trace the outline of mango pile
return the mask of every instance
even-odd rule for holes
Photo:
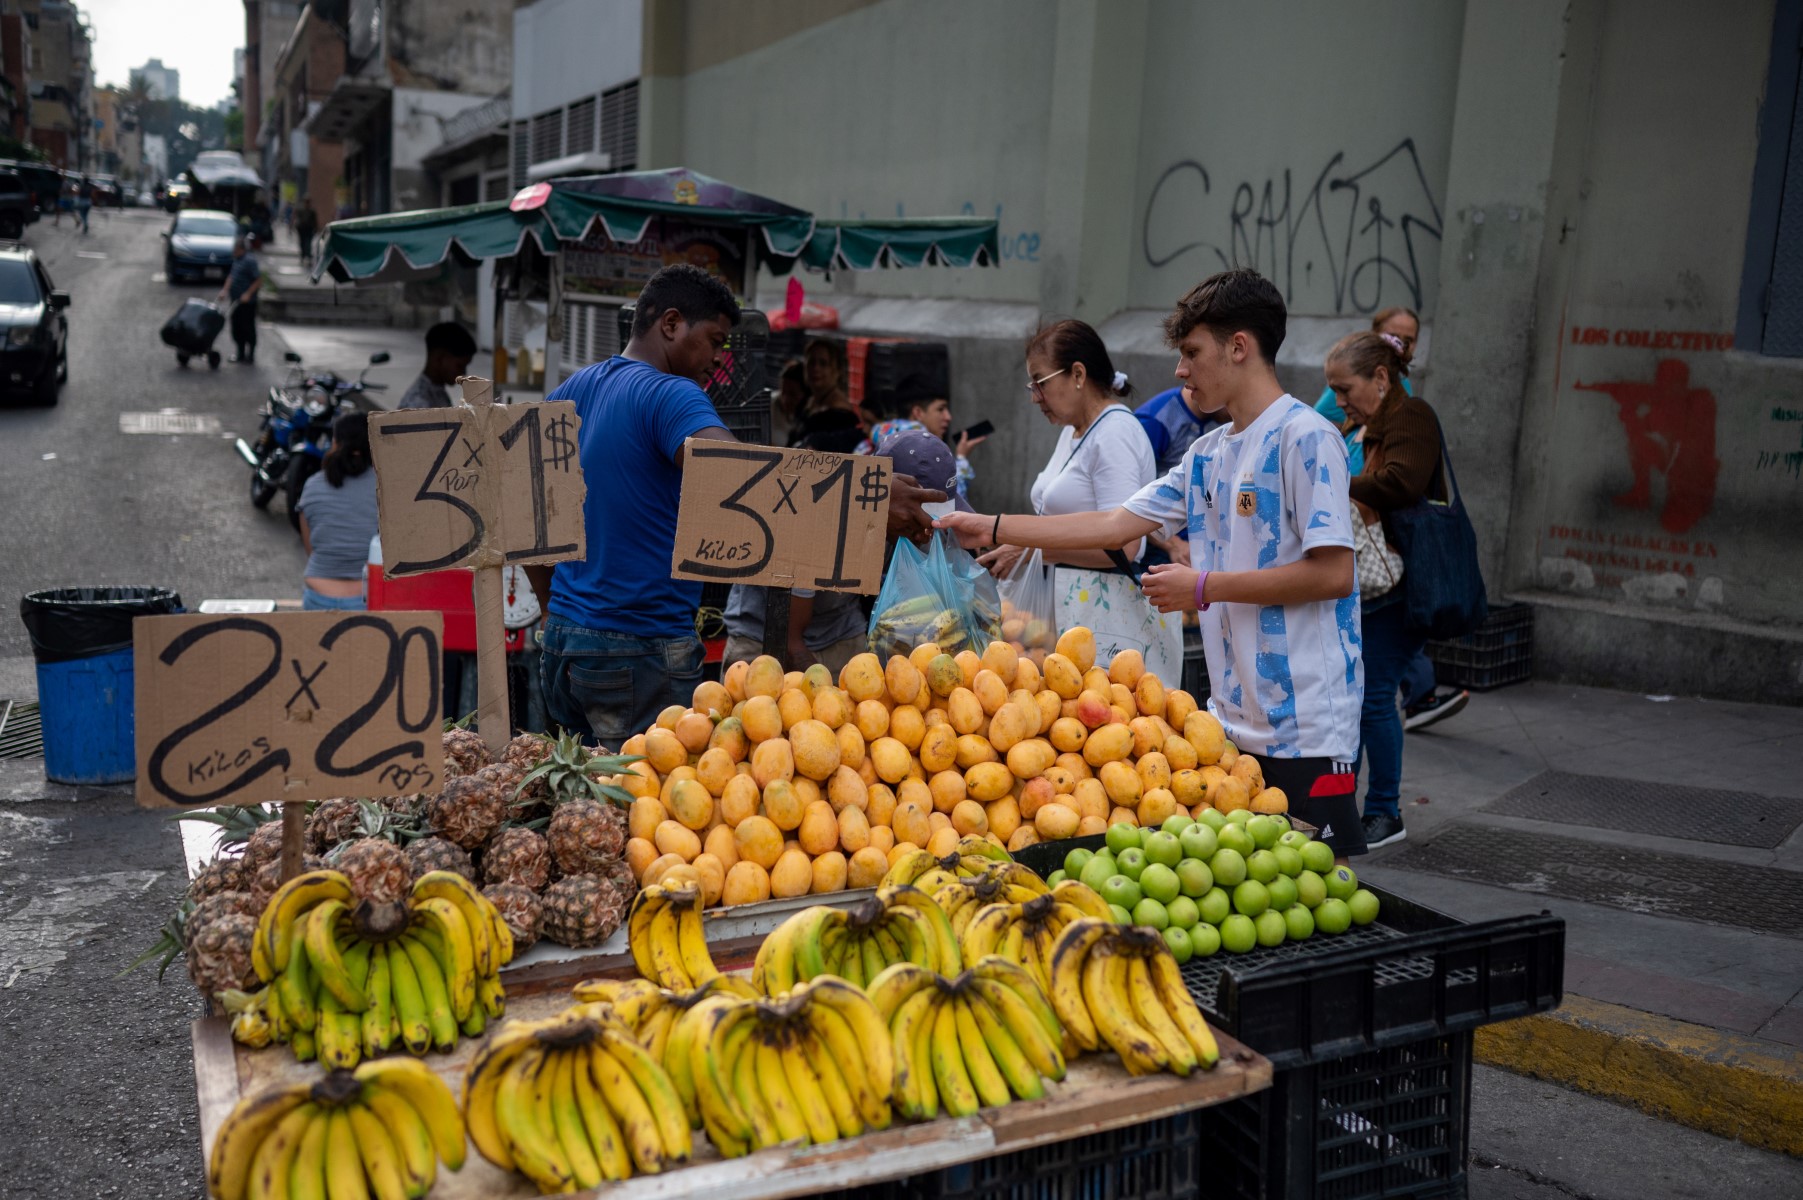
[[[1170,689],[1130,650],[1099,666],[1090,629],[1066,629],[1042,664],[1004,640],[953,656],[931,641],[882,662],[873,652],[854,657],[835,680],[824,665],[789,673],[770,655],[739,663],[695,688],[690,707],[672,706],[618,752],[643,758],[614,781],[633,795],[626,860],[642,886],[699,885],[708,907],[876,886],[894,861],[915,848],[943,858],[966,836],[984,837],[1011,851],[1036,843],[1104,832],[1112,823],[1148,827],[1203,811],[1281,813],[1289,808],[1282,790],[1265,787],[1260,764],[1231,744],[1219,722],[1182,689]]]

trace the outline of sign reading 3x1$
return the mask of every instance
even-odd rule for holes
[[[578,452],[580,422],[571,401],[554,401],[501,406],[487,404],[391,412],[373,416],[370,421],[385,575],[398,576],[463,567],[550,562],[583,557],[585,541],[582,507],[585,492]],[[467,388],[488,381],[470,380]]]
[[[892,475],[892,461],[884,458],[691,439],[686,442],[672,575],[684,579],[876,594],[881,586]]]
[[[256,803],[352,796],[402,795],[435,790],[443,781],[440,672],[442,615],[435,612],[289,613],[260,615],[186,615],[143,617],[133,623],[138,803],[150,807]]]

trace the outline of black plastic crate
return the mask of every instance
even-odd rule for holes
[[[1198,629],[1184,628],[1182,673],[1180,687],[1194,698],[1199,706],[1204,706],[1211,694],[1211,685],[1207,667],[1204,644]]]
[[[1192,1112],[1034,1148],[842,1193],[863,1200],[1175,1200],[1202,1195],[1202,1129],[1197,1113]],[[1208,1191],[1215,1192],[1212,1163]]]
[[[723,364],[703,386],[726,428],[742,441],[768,445],[771,440],[771,388],[775,381],[766,371],[766,349],[770,334],[767,317],[763,312],[750,308],[742,310],[740,322],[732,329],[722,353]],[[629,304],[619,308],[618,320],[622,346],[628,340],[636,308]]]
[[[1533,608],[1527,603],[1517,603],[1491,609],[1485,622],[1477,631],[1459,639],[1427,642],[1427,653],[1436,665],[1436,678],[1439,683],[1474,690],[1486,690],[1526,680],[1532,676],[1533,648]]]
[[[1308,1064],[1453,1033],[1556,1008],[1563,997],[1564,919],[1542,914],[1466,924],[1366,882],[1380,900],[1380,920],[1335,937],[1322,936],[1238,955],[1220,954],[1186,963],[1181,971],[1210,1021],[1281,1067]]]
[[[875,404],[880,412],[890,412],[891,399],[899,395],[915,398],[950,397],[949,349],[945,343],[924,341],[886,341],[870,343],[866,354],[864,373],[864,395],[866,404]]]
[[[1195,1113],[1210,1174],[1210,1193],[1250,1200],[1418,1200],[1466,1196],[1473,1035],[1469,1032],[1435,1036],[1276,1072],[1272,1089]]]

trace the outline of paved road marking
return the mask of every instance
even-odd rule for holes
[[[164,272],[159,271],[152,274],[151,278],[151,282],[156,283],[161,283],[166,282],[166,277]]]
[[[105,259],[109,257],[107,253],[103,252],[85,251],[77,251],[75,256],[79,258],[96,259]]]
[[[176,409],[166,409],[156,413],[136,412],[119,413],[120,432],[127,434],[218,434],[221,429],[217,416],[189,413]]]

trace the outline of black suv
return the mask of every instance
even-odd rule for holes
[[[34,251],[21,247],[4,247],[0,249],[0,387],[10,391],[28,391],[39,404],[55,405],[60,385],[67,378],[68,294],[56,290]]]
[[[16,241],[22,236],[25,226],[36,218],[36,207],[35,198],[24,179],[18,172],[10,170],[0,170],[0,240]]]

